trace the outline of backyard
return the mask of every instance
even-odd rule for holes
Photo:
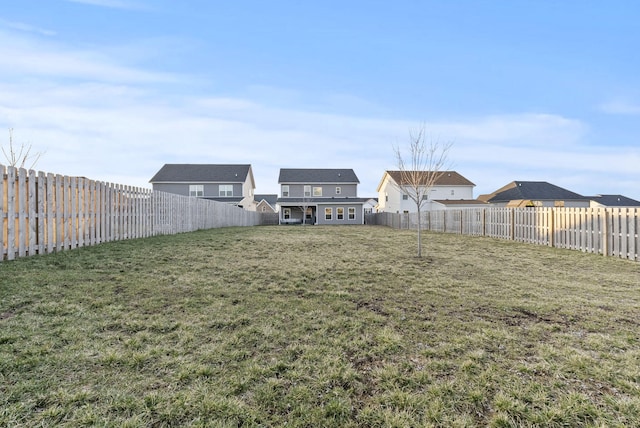
[[[640,263],[578,252],[479,237],[424,233],[423,258],[415,258],[415,232],[370,226],[320,227],[268,226],[218,229],[111,243],[0,263],[0,426],[273,426],[324,427],[495,426],[640,426]]]

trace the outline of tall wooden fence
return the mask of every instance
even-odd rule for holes
[[[421,225],[424,230],[480,236],[485,236],[568,249],[640,261],[640,209],[630,208],[512,208],[490,207],[421,212]],[[418,219],[417,214],[376,213],[366,216],[365,223],[383,225],[401,229],[417,229]]]
[[[217,227],[258,225],[271,221],[267,214],[252,212],[224,203],[194,198],[123,185],[100,182],[81,177],[73,177],[16,168],[0,165],[0,257],[0,261],[38,254],[43,254],[112,241],[186,232]]]

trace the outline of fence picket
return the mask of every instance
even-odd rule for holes
[[[7,231],[6,236],[7,236],[6,241],[7,250],[6,252],[8,260],[13,260],[16,256],[16,251],[15,247],[16,241],[15,231],[16,223],[16,218],[15,214],[16,210],[16,175],[15,168],[11,167],[7,167],[7,189],[6,210],[7,218],[6,227]]]
[[[5,188],[8,182],[8,178],[6,174],[4,165],[0,164],[0,176],[2,180],[0,183],[0,260],[4,259],[6,252],[5,247],[6,219],[5,208],[7,205],[6,200],[7,194]]]

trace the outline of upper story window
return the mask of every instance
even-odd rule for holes
[[[403,200],[408,200],[408,196],[407,194],[403,194],[402,197]]]
[[[289,185],[282,185],[281,191],[282,195],[282,197],[289,197]]]
[[[451,195],[454,196],[455,195],[455,191],[453,188],[451,191]]]
[[[321,197],[322,195],[322,187],[313,187],[313,196],[316,197]]]
[[[204,185],[189,185],[189,196],[202,197],[204,196]]]
[[[341,187],[336,187],[335,189],[335,193],[336,195],[340,195],[341,193]]]
[[[219,196],[222,197],[229,197],[233,196],[233,185],[232,185],[226,184],[228,185],[219,185]]]
[[[311,186],[309,185],[305,185],[304,188],[304,197],[310,197],[311,195]]]

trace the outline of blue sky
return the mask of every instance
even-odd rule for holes
[[[87,0],[24,0],[5,3],[0,11],[0,117],[0,142],[7,143],[9,127],[14,129],[14,142],[30,144],[44,154],[35,169],[143,187],[164,163],[252,163],[258,193],[279,193],[277,180],[279,168],[353,168],[360,179],[359,196],[374,196],[384,170],[396,168],[393,145],[406,146],[410,132],[424,124],[430,139],[454,144],[448,156],[453,168],[476,184],[474,196],[495,190],[514,180],[547,181],[584,195],[621,194],[640,200],[640,6],[636,1],[565,0],[333,1]]]

